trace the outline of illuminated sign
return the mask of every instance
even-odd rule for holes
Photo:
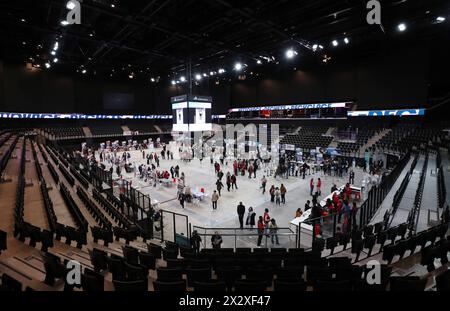
[[[274,106],[258,107],[236,108],[230,109],[229,112],[246,112],[252,111],[275,110],[290,110],[311,109],[315,109],[338,108],[344,108],[346,107],[348,103],[344,102],[340,103],[324,103],[308,104],[292,105]]]
[[[421,108],[417,109],[411,109],[389,110],[381,110],[359,111],[348,111],[347,113],[348,117],[380,117],[395,116],[399,117],[408,116],[424,116],[425,114],[425,109]]]
[[[161,120],[168,120],[172,119],[172,115],[96,115],[74,114],[45,113],[29,113],[7,112],[0,112],[0,118],[7,119],[90,119],[94,120],[99,119],[105,119],[120,120],[124,119],[141,120],[150,120],[154,119]]]

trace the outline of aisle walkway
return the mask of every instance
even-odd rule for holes
[[[447,150],[443,149],[440,150],[441,154],[441,159],[443,170],[444,179],[446,187],[447,196],[446,198],[446,202],[444,205],[445,208],[449,203],[450,205],[450,156]],[[439,215],[442,215],[442,211],[439,211]]]
[[[437,180],[437,176],[435,175],[436,169],[436,155],[431,153],[429,155],[429,160],[426,174],[425,175],[425,180],[423,196],[422,202],[420,210],[419,215],[417,226],[417,232],[420,232],[429,229],[428,220],[428,214],[430,210],[430,221],[437,221],[439,217],[437,209],[438,207]],[[432,171],[434,175],[431,175]]]
[[[402,182],[410,168],[415,157],[411,157],[410,159],[394,184],[391,190],[387,195],[385,199],[382,203],[380,207],[372,219],[371,223],[372,225],[383,221],[383,218],[387,210],[390,210],[392,207],[393,199],[396,192],[399,188]]]
[[[404,194],[400,202],[397,210],[391,223],[391,227],[407,222],[408,216],[410,212],[414,206],[414,202],[416,194],[418,188],[421,175],[421,171],[423,167],[425,159],[425,155],[420,155],[415,168],[411,177],[408,184]]]

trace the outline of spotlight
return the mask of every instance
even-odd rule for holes
[[[83,73],[81,74],[86,74],[87,72],[86,68],[85,70],[84,68],[81,72]]]
[[[130,78],[128,79],[133,79],[134,77],[134,73],[130,73],[128,77]]]
[[[203,77],[199,74],[196,74],[195,77],[196,80],[201,80],[202,78]]]
[[[317,46],[319,47],[319,49],[323,50],[324,47],[321,45]]]
[[[447,20],[446,19],[446,18],[442,16],[438,16],[436,19],[437,24],[438,23],[441,23]]]
[[[63,26],[65,26],[69,25],[69,22],[67,20],[64,20],[59,23]]]
[[[172,80],[171,83],[172,85],[176,85],[176,81],[174,80]]]
[[[340,44],[338,42],[337,40],[333,40],[332,43],[333,46],[336,47]]]
[[[221,74],[225,73],[225,70],[222,68],[221,67],[218,71],[219,74]]]
[[[156,81],[154,80],[156,79],[152,78],[149,80],[153,83]]]
[[[397,26],[397,27],[400,32],[404,32],[407,28],[407,27],[405,23],[402,23]]]
[[[115,4],[111,4],[111,8],[115,8]]]
[[[262,61],[261,60],[257,60],[256,64],[257,63],[259,65],[263,64],[262,63]]]
[[[69,10],[73,10],[76,6],[76,4],[72,1],[68,1],[66,5],[66,8]]]
[[[237,71],[241,71],[243,67],[241,63],[236,63],[234,67],[235,70]]]
[[[47,69],[51,67],[50,63],[48,61],[47,63],[46,61],[45,66]]]
[[[346,38],[348,37],[344,38],[344,42],[345,44],[349,44],[349,42],[350,42],[348,38]]]
[[[210,76],[214,76],[215,74],[215,72],[211,71],[210,72]]]
[[[285,52],[287,53],[285,53],[287,58],[290,59],[291,59],[297,55],[297,52],[295,50],[291,49],[290,49]]]
[[[312,47],[313,51],[316,51],[318,47],[317,43],[316,45],[315,43]]]
[[[207,77],[208,75],[205,73],[203,73],[203,77]]]
[[[22,22],[26,22],[26,21],[23,17],[21,20]]]
[[[56,55],[56,51],[52,50],[50,53],[52,54],[50,55],[54,55],[52,56]]]
[[[54,58],[53,61],[55,63],[59,62],[58,61],[58,58]]]
[[[186,80],[187,79],[183,76],[181,76],[180,79],[181,82],[185,82]]]
[[[59,43],[57,42],[55,42],[53,49],[54,51],[58,50],[59,46]]]

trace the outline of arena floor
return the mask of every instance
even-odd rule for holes
[[[203,201],[196,204],[192,203],[184,203],[186,208],[182,209],[177,198],[177,188],[175,184],[169,187],[159,184],[155,187],[149,182],[145,182],[133,173],[127,173],[122,169],[122,176],[143,193],[158,201],[160,209],[188,216],[190,224],[195,227],[206,228],[239,228],[239,223],[237,212],[237,206],[241,201],[248,209],[251,205],[256,213],[256,219],[264,213],[265,208],[269,209],[270,216],[276,219],[279,228],[291,228],[295,233],[295,227],[290,225],[290,221],[294,219],[297,208],[303,209],[307,200],[311,200],[309,193],[309,182],[312,177],[316,183],[318,177],[322,179],[322,194],[321,199],[328,195],[333,184],[339,187],[348,182],[348,176],[341,177],[325,176],[320,172],[306,176],[305,181],[300,177],[291,176],[287,179],[279,177],[268,176],[263,168],[257,171],[257,178],[248,178],[248,176],[238,176],[237,182],[238,190],[226,191],[225,175],[223,181],[225,187],[219,200],[217,210],[212,210],[211,194],[216,188],[215,183],[217,179],[214,172],[214,167],[210,164],[210,160],[205,158],[202,162],[198,159],[187,162],[181,160],[175,143],[171,143],[169,148],[174,154],[174,160],[160,159],[160,170],[170,170],[171,166],[179,165],[180,169],[185,175],[185,184],[193,189],[204,188],[207,196]],[[235,240],[234,236],[223,235],[224,242],[223,247],[238,247],[248,247],[256,245],[257,236],[248,230],[237,230],[244,234],[254,236],[240,236]],[[279,188],[282,182],[287,189],[286,203],[278,206],[270,202],[269,188],[273,185]],[[295,247],[295,235],[279,235],[280,245],[284,247]],[[130,162],[137,166],[147,163],[140,151],[130,151],[131,157]],[[369,175],[358,168],[354,168],[355,174],[355,186],[360,187],[363,179]],[[179,217],[176,222],[177,232],[185,233],[186,229],[185,220]],[[267,179],[266,194],[262,195],[261,180],[264,174]],[[232,162],[228,162],[222,170],[224,174],[233,172]],[[233,234],[235,230],[220,230],[221,234]],[[152,152],[160,153],[161,149],[147,149],[145,153]],[[310,238],[304,235],[302,237],[307,245]],[[173,223],[172,218],[165,222],[169,227]],[[290,231],[282,229],[279,233],[287,233]],[[170,228],[163,228],[169,232],[174,230]],[[113,179],[118,178],[114,170]],[[106,162],[102,162],[109,168],[111,166]],[[200,233],[205,231],[194,227]],[[207,237],[207,246],[209,246],[209,237]],[[270,238],[267,242],[270,248]],[[98,152],[95,157],[99,159]],[[211,234],[212,230],[207,231]]]

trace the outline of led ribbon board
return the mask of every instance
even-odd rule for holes
[[[425,109],[421,108],[417,109],[412,109],[390,110],[381,110],[359,111],[348,111],[347,113],[348,117],[383,117],[394,116],[398,117],[411,116],[424,116],[425,114]]]
[[[168,120],[172,119],[172,115],[96,115],[74,114],[45,113],[29,113],[7,112],[0,112],[0,118],[7,119],[90,119],[94,120],[99,119],[111,119],[120,120],[124,119],[141,120]]]
[[[274,106],[258,107],[236,108],[230,109],[229,112],[248,112],[252,111],[275,110],[289,110],[312,109],[316,109],[339,108],[345,108],[347,105],[352,103],[342,102],[340,103],[324,103],[308,104],[292,105]]]

